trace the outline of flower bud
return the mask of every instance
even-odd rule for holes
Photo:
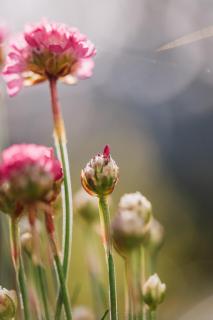
[[[0,164],[0,207],[4,213],[14,213],[17,203],[23,205],[34,203],[40,201],[50,202],[54,200],[60,191],[60,186],[62,179],[62,169],[59,161],[53,157],[53,149],[42,146],[21,144],[23,145],[13,145],[2,152]]]
[[[144,220],[137,212],[128,210],[122,210],[115,216],[112,222],[112,230],[113,242],[115,247],[120,254],[125,256],[129,251],[133,250],[142,244],[146,234],[149,226]]]
[[[137,192],[133,193],[125,194],[125,195],[121,197],[119,204],[119,210],[128,210],[137,212],[140,216],[141,215],[144,220],[145,223],[147,223],[150,219],[152,212],[152,207],[151,203],[147,200],[147,198],[143,196],[140,192]]]
[[[164,229],[162,225],[155,219],[151,219],[150,226],[149,224],[149,229],[146,236],[145,243],[145,244],[149,250],[153,252],[157,252],[160,249],[163,244],[164,240]]]
[[[74,200],[74,209],[75,207],[77,213],[81,216],[84,221],[88,223],[92,223],[98,220],[99,218],[98,203],[96,198],[92,197],[86,193],[84,189],[80,189],[75,195]]]
[[[14,290],[10,290],[10,291],[1,287],[0,288],[0,319],[3,320],[10,320],[14,318],[16,313],[17,307],[17,298],[16,293]]]
[[[159,304],[160,304],[164,301],[166,290],[166,285],[163,283],[161,281],[157,274],[153,274],[155,275],[150,276],[148,280],[146,282],[143,287],[143,297],[145,302],[149,307],[151,310],[155,310]]]
[[[95,316],[91,310],[83,306],[78,306],[73,309],[73,320],[94,320],[96,319]]]
[[[112,193],[116,184],[118,180],[119,173],[119,169],[117,165],[110,155],[110,150],[108,145],[106,145],[103,152],[98,154],[93,158],[88,163],[81,173],[81,180],[83,188],[91,195],[96,196],[107,195]]]

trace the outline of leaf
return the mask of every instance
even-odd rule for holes
[[[104,314],[101,319],[102,320],[104,320],[106,317],[109,311],[110,310],[106,310]]]
[[[208,26],[210,27],[207,27],[198,31],[188,34],[175,40],[164,45],[157,49],[157,52],[159,52],[176,48],[182,46],[205,39],[211,37],[213,37],[213,26]]]

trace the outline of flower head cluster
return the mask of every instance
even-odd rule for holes
[[[124,256],[133,250],[137,248],[142,245],[147,236],[151,214],[151,204],[141,193],[137,192],[136,193],[126,194],[122,197],[121,197],[118,208],[118,213],[114,218],[112,222],[112,230],[114,246],[119,253]]]
[[[161,281],[157,274],[153,274],[155,275],[150,276],[146,283],[144,284],[143,289],[143,297],[145,302],[149,307],[151,310],[155,310],[159,304],[160,304],[164,301],[166,290],[166,285],[163,283]]]
[[[128,210],[136,212],[141,216],[142,216],[145,222],[147,222],[151,219],[150,218],[152,211],[152,206],[150,201],[144,196],[139,192],[137,192],[133,193],[125,194],[125,195],[121,197],[119,204],[119,209],[120,211],[124,210]]]
[[[18,93],[23,86],[27,86],[44,81],[51,78],[60,79],[64,82],[69,84],[74,82],[78,79],[84,79],[91,76],[94,65],[92,58],[96,52],[94,45],[88,40],[86,36],[80,33],[76,28],[72,28],[60,23],[52,23],[45,20],[36,25],[30,25],[26,26],[25,32],[17,38],[15,42],[11,44],[11,49],[8,55],[3,73],[6,81],[9,95],[13,96]]]
[[[17,308],[17,299],[16,292],[13,290],[8,290],[4,288],[0,287],[0,319],[5,320],[12,320],[15,316]]]
[[[60,184],[63,176],[60,162],[54,158],[53,149],[38,145],[30,144],[22,144],[20,145],[14,145],[3,151],[1,155],[0,164],[0,207],[3,212],[8,213],[13,213],[18,203],[21,207],[27,203],[31,204],[40,201],[52,202],[58,194]]]
[[[81,173],[81,179],[82,185],[87,192],[92,195],[107,195],[112,193],[116,184],[118,180],[119,174],[119,169],[116,163],[112,158],[110,154],[110,149],[108,145],[106,145],[103,152],[98,154],[93,158],[88,163]]]

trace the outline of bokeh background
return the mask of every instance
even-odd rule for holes
[[[213,318],[213,203],[212,198],[213,176],[212,166],[213,158],[212,138],[213,134],[213,38],[205,40],[170,51],[156,53],[156,49],[163,44],[186,34],[207,26],[213,24],[213,2],[209,0],[104,0],[80,0],[76,1],[54,0],[9,0],[1,2],[1,20],[6,21],[12,33],[21,31],[26,23],[35,22],[44,17],[76,26],[96,44],[98,53],[95,62],[94,76],[90,80],[82,81],[75,86],[60,85],[60,96],[67,129],[74,192],[80,188],[80,171],[87,161],[107,143],[111,144],[112,154],[120,168],[120,181],[115,191],[113,199],[115,211],[120,196],[125,192],[142,191],[152,202],[155,216],[164,224],[166,232],[166,241],[161,253],[158,272],[163,281],[168,285],[167,299],[160,309],[160,320],[209,320]],[[0,139],[2,148],[13,143],[30,142],[53,145],[50,101],[47,83],[24,90],[15,98],[8,98],[6,92],[2,98]],[[76,303],[91,305],[90,291],[84,258],[84,240],[80,225],[76,222],[72,258],[71,290],[79,281],[79,272],[81,276],[81,289]],[[6,287],[11,284],[13,272],[4,256],[4,246],[1,245],[1,263],[0,280],[2,285]],[[118,272],[120,305],[122,309],[123,290],[122,285],[122,272]],[[118,258],[118,270],[122,270],[122,261]],[[2,93],[6,89],[2,80]]]

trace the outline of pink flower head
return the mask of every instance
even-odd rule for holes
[[[36,25],[28,25],[25,30],[24,34],[19,37],[11,46],[11,49],[8,55],[3,73],[4,76],[7,83],[8,93],[12,96],[18,93],[23,86],[27,86],[44,81],[51,78],[59,78],[64,82],[69,84],[74,82],[78,79],[85,79],[91,76],[94,63],[92,59],[96,52],[94,45],[88,40],[86,36],[80,33],[77,29],[69,27],[63,24],[55,23],[50,23],[45,20]]]
[[[20,203],[53,200],[52,196],[56,188],[56,186],[61,181],[63,176],[60,162],[54,157],[53,150],[54,149],[32,144],[22,144],[20,145],[14,145],[4,150],[1,155],[0,170],[0,194],[4,190],[10,198],[14,199]],[[51,192],[51,198],[49,196]]]

